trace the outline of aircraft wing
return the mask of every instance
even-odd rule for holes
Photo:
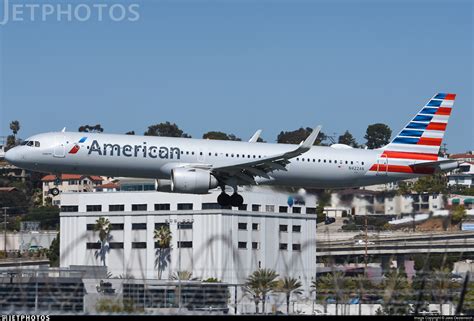
[[[218,178],[224,181],[231,178],[237,178],[243,185],[248,184],[255,184],[255,177],[258,176],[270,179],[269,173],[278,170],[282,170],[286,171],[286,165],[290,163],[289,159],[299,156],[310,150],[314,143],[320,131],[321,126],[317,126],[307,138],[307,139],[299,144],[297,148],[288,152],[250,161],[237,163],[220,167],[215,167],[211,168],[212,173]]]

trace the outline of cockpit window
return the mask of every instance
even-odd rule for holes
[[[27,145],[25,146],[36,147],[40,147],[40,142],[38,141],[24,141],[19,145],[23,146]]]

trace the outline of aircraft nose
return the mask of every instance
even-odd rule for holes
[[[15,148],[11,148],[13,149],[8,150],[5,155],[5,160],[13,164],[19,160],[19,154],[17,149]]]

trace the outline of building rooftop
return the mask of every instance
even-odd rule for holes
[[[59,178],[63,181],[75,180],[79,180],[86,177],[90,178],[93,181],[103,181],[103,178],[99,176],[75,175],[77,174],[62,174]],[[46,175],[46,176],[42,178],[43,183],[44,182],[53,181],[57,178],[56,177],[55,175]]]

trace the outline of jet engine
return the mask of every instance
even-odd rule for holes
[[[156,191],[163,192],[171,192],[171,180],[161,179],[156,179],[155,182],[155,187]]]
[[[207,170],[191,168],[176,168],[171,171],[171,192],[183,193],[204,194],[208,193],[210,189],[216,188],[218,186],[218,182],[216,178]]]

